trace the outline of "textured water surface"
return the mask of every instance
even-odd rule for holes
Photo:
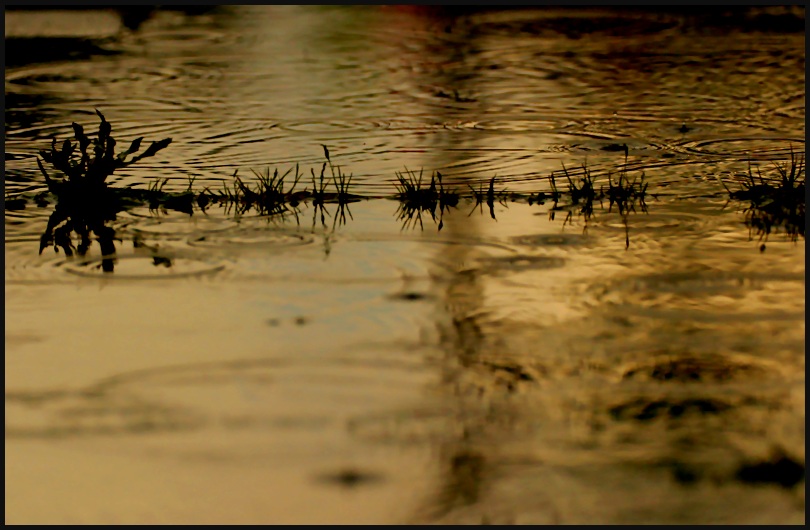
[[[771,179],[805,152],[804,9],[749,9],[732,12],[527,9],[467,11],[378,7],[230,6],[210,9],[6,11],[5,258],[6,522],[11,523],[762,523],[802,523],[805,498],[805,239],[777,227],[766,237],[747,224],[746,203],[728,199],[750,173]],[[74,120],[93,132],[99,121],[94,109],[102,111],[122,147],[141,135],[148,141],[172,137],[171,146],[109,178],[113,188],[147,189],[166,178],[165,193],[224,189],[238,176],[255,184],[253,172],[301,168],[299,188],[311,190],[328,148],[333,166],[352,176],[350,191],[360,199],[347,204],[302,202],[279,216],[219,204],[186,212],[127,203],[110,219],[115,255],[104,252],[95,237],[82,257],[39,246],[57,204],[35,162],[38,151],[72,135]],[[621,172],[648,185],[646,198],[627,213],[603,198],[588,216],[579,204],[560,209],[533,194],[568,189],[567,172],[575,180],[589,174],[597,190],[607,190]],[[421,171],[464,195],[454,208],[410,213],[395,199],[397,173]],[[479,201],[493,176],[497,200]]]

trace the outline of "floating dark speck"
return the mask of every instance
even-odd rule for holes
[[[391,298],[396,300],[411,301],[420,301],[429,298],[428,294],[411,291],[392,294]]]
[[[348,488],[352,488],[363,485],[368,485],[374,483],[380,482],[384,479],[382,474],[347,468],[333,473],[327,473],[317,477],[320,481],[341,487]]]

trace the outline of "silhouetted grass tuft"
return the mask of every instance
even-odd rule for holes
[[[774,164],[777,178],[765,178],[757,167],[757,178],[753,175],[750,160],[748,164],[748,175],[740,181],[741,189],[732,191],[721,181],[728,193],[730,200],[749,203],[744,210],[745,224],[749,229],[749,237],[753,240],[753,234],[757,233],[761,251],[766,250],[766,243],[770,234],[783,229],[789,240],[795,242],[800,237],[805,238],[805,205],[806,201],[805,172],[805,154],[796,155],[791,145],[789,164],[784,165]]]
[[[645,176],[643,172],[638,180],[635,177],[631,182],[624,171],[619,173],[619,179],[614,183],[611,173],[608,174],[608,188],[606,192],[602,192],[609,202],[609,207],[608,211],[610,212],[615,204],[621,216],[627,215],[630,211],[635,212],[638,204],[642,212],[646,212],[646,191],[649,184],[644,182]]]
[[[112,127],[100,111],[96,112],[101,121],[95,138],[88,137],[80,125],[73,123],[74,141],[52,139],[50,150],[41,151],[37,163],[49,189],[33,198],[37,204],[47,205],[42,196],[56,196],[56,208],[41,239],[40,252],[50,246],[69,255],[86,253],[93,233],[106,253],[115,251],[108,222],[114,220],[117,212],[138,205],[147,205],[154,211],[169,209],[192,214],[196,207],[204,212],[210,205],[219,205],[240,215],[249,211],[283,220],[289,212],[297,218],[302,203],[311,202],[314,208],[313,229],[319,213],[322,225],[326,228],[327,204],[337,204],[337,211],[332,220],[332,230],[353,218],[348,205],[368,197],[352,194],[353,177],[331,161],[331,154],[326,145],[321,144],[326,161],[321,165],[319,177],[311,168],[312,188],[298,189],[303,176],[297,164],[282,174],[269,168],[261,172],[251,169],[254,178],[243,180],[236,169],[220,190],[203,189],[200,193],[194,190],[195,177],[189,176],[187,189],[180,192],[165,191],[170,178],[157,178],[145,189],[108,187],[106,181],[114,171],[156,154],[171,143],[170,137],[154,143],[141,152],[142,138],[136,138],[124,152],[115,153],[116,141],[112,135]],[[553,220],[557,212],[566,211],[564,226],[573,220],[574,214],[584,217],[586,225],[594,214],[594,203],[608,201],[607,211],[620,214],[626,230],[626,244],[629,248],[628,215],[639,210],[646,213],[647,184],[644,173],[631,180],[627,173],[627,145],[606,146],[605,150],[624,151],[625,158],[616,178],[610,171],[595,177],[584,163],[579,170],[571,171],[562,163],[562,171],[552,172],[549,178],[550,189],[531,193],[510,193],[498,187],[497,176],[468,186],[469,192],[463,193],[445,188],[441,172],[435,171],[427,181],[422,170],[418,173],[406,169],[396,173],[395,193],[388,197],[399,201],[396,216],[407,227],[423,226],[423,215],[427,213],[440,230],[444,227],[443,214],[464,200],[474,203],[470,215],[478,208],[482,214],[486,203],[491,218],[495,219],[494,203],[506,204],[507,200],[543,204],[550,200],[549,218]],[[775,165],[775,172],[766,177],[749,162],[747,174],[739,182],[739,189],[731,190],[722,180],[730,200],[745,203],[745,223],[751,234],[758,233],[762,251],[770,233],[783,230],[793,242],[804,236],[805,202],[805,152],[795,153],[791,145],[789,163]],[[7,197],[7,209],[23,209],[26,201],[20,197]],[[55,177],[45,169],[49,163],[62,177]],[[80,237],[76,246],[70,238],[75,233]],[[565,177],[567,189],[557,183]],[[328,165],[331,176],[324,173]]]
[[[486,203],[491,217],[494,221],[496,219],[494,211],[494,205],[496,201],[505,205],[505,202],[507,194],[505,189],[499,192],[495,191],[495,176],[489,182],[487,191],[484,192],[483,187],[483,183],[478,184],[480,189],[476,190],[470,185],[469,187],[472,193],[475,204],[469,215],[471,215],[477,206],[482,213],[483,211],[483,204]]]
[[[394,196],[400,203],[396,213],[398,220],[404,223],[403,229],[415,225],[417,221],[423,229],[422,213],[426,212],[430,214],[432,220],[436,223],[438,209],[438,230],[443,228],[443,212],[458,205],[459,199],[459,194],[453,190],[444,189],[441,172],[436,172],[431,175],[430,184],[423,188],[422,178],[423,174],[421,169],[419,175],[405,168],[405,173],[395,173],[399,184],[395,184],[398,193]]]

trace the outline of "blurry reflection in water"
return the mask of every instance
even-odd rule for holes
[[[412,6],[222,6],[6,11],[6,521],[10,523],[542,523],[796,523],[804,521],[804,176],[788,177],[804,155],[804,9],[800,7],[641,10],[536,8],[477,10]],[[123,147],[137,137],[173,139],[158,156],[116,171],[108,180],[113,196],[82,209],[53,197],[37,167],[37,153],[92,121],[102,109]],[[277,209],[210,199],[240,182],[254,189],[295,167],[296,191]]]

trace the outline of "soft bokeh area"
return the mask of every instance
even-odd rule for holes
[[[409,6],[273,6],[5,8],[5,523],[10,524],[803,524],[805,519],[805,43],[803,7],[626,9],[582,8],[469,9]],[[172,139],[95,186],[55,170],[63,144],[110,126],[116,153]]]

